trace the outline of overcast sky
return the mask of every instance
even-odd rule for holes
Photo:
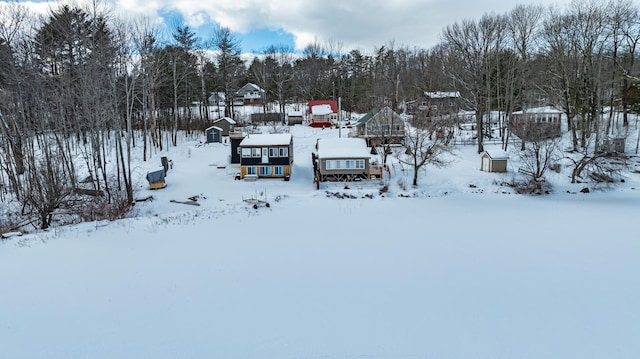
[[[466,19],[477,19],[486,13],[504,14],[514,8],[518,3],[548,6],[554,4],[564,10],[571,0],[541,0],[533,1],[489,0],[482,1],[472,0],[453,1],[449,0],[157,0],[107,0],[120,13],[135,17],[144,17],[165,24],[169,32],[181,23],[194,29],[201,38],[209,37],[216,23],[225,26],[240,36],[242,52],[259,52],[270,45],[284,44],[299,50],[311,42],[340,44],[343,52],[358,48],[364,52],[393,41],[397,45],[413,47],[430,48],[439,42],[441,32],[445,26]],[[44,1],[36,5],[41,9],[50,8],[60,2]],[[76,0],[77,4],[89,0]],[[633,0],[636,5],[640,0]]]

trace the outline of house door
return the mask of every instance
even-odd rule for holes
[[[262,163],[268,163],[269,161],[268,152],[268,148],[262,148]]]
[[[485,157],[483,157],[482,160],[482,166],[481,170],[483,171],[490,172],[491,170],[490,162],[489,158]]]

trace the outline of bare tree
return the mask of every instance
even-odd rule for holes
[[[24,27],[27,23],[29,19],[29,14],[26,7],[18,2],[6,2],[2,4],[0,15],[0,39],[5,43],[9,45],[14,44],[21,37],[26,36]]]
[[[507,28],[511,47],[515,55],[515,60],[513,64],[513,75],[509,80],[510,90],[506,95],[507,99],[507,104],[505,111],[507,118],[514,110],[523,110],[527,107],[536,104],[535,93],[535,85],[537,77],[532,66],[532,55],[535,54],[535,47],[539,33],[540,27],[543,17],[543,10],[542,6],[527,5],[517,5],[507,16]],[[506,138],[503,142],[503,149],[506,150],[509,142],[510,131],[506,131]],[[524,150],[525,143],[523,139],[522,144],[522,149]]]
[[[618,99],[620,99],[622,111],[623,123],[623,128],[628,126],[629,89],[630,87],[629,75],[634,69],[636,49],[640,40],[640,22],[638,19],[638,9],[628,0],[612,0],[608,5],[605,13],[606,19],[607,30],[611,44],[610,53],[612,64],[611,75],[611,79],[608,104],[612,109]],[[605,133],[611,133],[613,130],[614,111],[611,111],[607,120]]]
[[[561,138],[549,138],[544,132],[537,135],[531,132],[536,132],[539,130],[530,130],[527,137],[528,141],[525,149],[520,152],[520,160],[522,164],[520,172],[524,173],[531,177],[531,182],[537,183],[543,178],[546,172],[550,167],[560,157],[560,146]]]
[[[293,84],[300,98],[305,99],[327,99],[332,97],[333,92],[333,85],[331,82],[331,61],[326,47],[317,41],[315,41],[306,47],[303,51],[302,57],[297,59],[295,63],[296,70],[294,74]]]
[[[293,61],[293,49],[287,46],[288,45],[281,45],[270,47],[269,56],[272,56],[277,66],[275,72],[271,77],[276,89],[276,97],[278,101],[281,115],[284,116],[286,112],[286,106],[288,95],[288,91],[289,85],[294,78]]]
[[[579,178],[584,178],[585,173],[593,179],[597,181],[611,181],[612,176],[620,171],[624,164],[624,158],[610,152],[602,150],[597,150],[595,144],[595,137],[592,136],[587,139],[586,145],[580,148],[580,150],[571,152],[564,157],[572,163],[571,183],[576,183]]]
[[[448,51],[448,63],[447,72],[457,84],[466,91],[468,105],[476,112],[476,121],[478,148],[478,153],[483,152],[483,134],[484,127],[483,118],[485,113],[490,110],[489,103],[490,84],[489,79],[490,64],[489,59],[491,55],[501,48],[505,21],[501,16],[485,14],[478,22],[467,20],[447,26],[444,30],[442,35]]]
[[[147,139],[147,133],[149,136],[151,145],[161,147],[160,135],[158,133],[157,104],[160,88],[164,81],[164,79],[161,69],[162,56],[159,50],[157,40],[157,30],[146,21],[142,21],[135,24],[135,28],[132,34],[132,40],[135,47],[134,51],[138,53],[140,58],[138,64],[139,68],[138,72],[140,79],[140,96],[134,97],[141,105],[141,109],[143,144],[143,160],[146,161],[148,156]]]
[[[249,67],[249,72],[255,82],[255,84],[263,90],[261,101],[263,108],[263,112],[264,114],[268,113],[268,103],[270,99],[270,92],[273,81],[273,76],[276,70],[276,65],[273,57],[263,53],[260,57],[256,56]]]
[[[453,136],[453,124],[449,122],[441,122],[437,123],[433,123],[429,126],[419,127],[407,127],[407,132],[404,142],[403,147],[394,153],[400,163],[410,166],[413,170],[413,177],[412,182],[413,186],[417,186],[419,173],[424,166],[429,165],[436,167],[443,167],[449,164],[451,160],[450,156],[452,149],[449,144]]]
[[[4,163],[7,174],[14,186],[18,185],[19,180],[18,176],[24,173],[25,169],[23,143],[27,132],[25,128],[27,121],[24,109],[26,89],[26,79],[30,74],[20,70],[19,60],[28,46],[28,31],[26,27],[29,26],[29,15],[25,7],[16,2],[4,3],[0,12],[0,134],[2,134],[4,153],[12,155],[12,159]]]
[[[119,113],[123,113],[124,118],[123,121],[117,121],[117,131],[123,135],[115,135],[117,158],[118,185],[118,189],[121,190],[121,184],[123,181],[128,204],[134,203],[132,170],[131,166],[132,162],[132,148],[134,145],[134,131],[133,126],[135,106],[137,104],[136,97],[138,96],[137,87],[137,81],[140,75],[138,63],[134,58],[136,54],[135,51],[135,45],[129,36],[132,31],[132,27],[125,24],[118,24],[121,26],[116,26],[116,33],[114,37],[118,43],[118,54],[115,68],[117,78],[120,79],[120,86],[114,86],[113,90],[116,97],[120,94],[124,95],[124,101],[119,104],[125,108],[119,108]]]
[[[23,194],[23,202],[27,213],[31,212],[37,219],[39,229],[45,229],[50,227],[54,218],[55,212],[70,205],[73,193],[73,184],[69,174],[61,162],[57,158],[55,147],[47,138],[41,137],[39,142],[29,147],[28,154],[28,160],[29,166],[26,174],[28,179]]]

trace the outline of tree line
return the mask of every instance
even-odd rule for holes
[[[199,135],[213,117],[234,116],[233,94],[249,81],[265,89],[264,110],[284,113],[285,105],[315,99],[340,99],[345,111],[362,113],[383,105],[402,112],[408,102],[423,98],[425,91],[460,91],[466,108],[475,112],[479,153],[486,128],[485,115],[494,110],[505,114],[535,106],[552,105],[563,110],[569,121],[573,151],[584,154],[580,166],[597,158],[595,148],[608,135],[629,132],[629,113],[636,112],[640,97],[636,48],[640,40],[640,18],[637,7],[629,0],[577,0],[565,8],[519,5],[504,14],[487,13],[478,19],[464,19],[442,28],[440,43],[427,49],[388,42],[369,51],[344,49],[339,41],[310,44],[298,54],[286,45],[274,44],[247,60],[243,58],[240,38],[227,28],[217,27],[207,39],[198,38],[189,26],[176,26],[167,42],[157,27],[142,18],[128,23],[115,17],[97,1],[86,7],[62,5],[43,17],[34,16],[18,3],[7,3],[0,15],[0,200],[15,198],[17,219],[0,227],[17,225],[26,218],[42,229],[52,225],[54,212],[72,221],[122,216],[134,202],[132,148],[141,146],[145,162],[155,150],[167,149],[178,144],[180,134]],[[225,103],[218,112],[211,112],[210,94],[221,93]],[[605,112],[604,108],[615,108],[620,112]],[[502,135],[508,144],[509,130]],[[279,109],[266,108],[273,102]]]

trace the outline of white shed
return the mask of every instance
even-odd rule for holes
[[[481,171],[492,172],[507,172],[508,155],[505,151],[501,150],[485,150],[481,155]]]

